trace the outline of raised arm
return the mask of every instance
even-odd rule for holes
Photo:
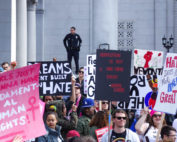
[[[148,128],[149,127],[149,123],[146,123],[146,119],[148,114],[149,114],[148,108],[145,108],[142,113],[142,115],[137,122],[135,126],[135,128],[138,134],[143,135]]]
[[[74,104],[76,99],[75,90],[75,85],[76,81],[74,77],[73,76],[71,80],[72,84],[72,94],[70,98],[70,102],[71,100]]]

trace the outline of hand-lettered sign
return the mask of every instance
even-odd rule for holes
[[[145,108],[145,107],[149,107],[151,110],[154,106],[156,101],[157,95],[157,80],[158,76],[152,75],[153,76],[148,75],[148,79],[147,80],[147,76],[143,75],[132,75],[130,79],[130,98],[128,102],[118,102],[118,108],[121,109],[130,109],[141,110]]]
[[[87,55],[87,73],[86,71],[87,75],[87,98],[91,98],[94,99],[95,97],[95,83],[96,77],[95,79],[96,71],[96,55]]]
[[[40,95],[71,95],[71,75],[72,71],[69,62],[65,61],[58,61],[56,62],[36,62],[42,64],[41,65],[40,70],[40,77],[39,81],[40,87]],[[27,64],[34,64],[35,62],[30,62]]]
[[[166,58],[165,62],[162,76],[160,80],[159,81],[159,89],[157,98],[156,103],[154,109],[155,110],[167,113],[174,114],[176,113],[177,105],[177,54],[172,53],[168,53],[166,57]]]
[[[108,133],[108,127],[102,127],[104,128],[96,129],[95,131],[97,139],[98,142],[101,142],[102,137],[107,131]],[[112,125],[111,128],[109,129],[112,129]]]
[[[160,75],[162,74],[163,58],[163,52],[159,51],[145,50],[135,49],[134,52],[134,74],[143,75],[152,75],[157,74],[155,75]]]
[[[107,50],[99,50],[101,49],[97,50],[96,69],[96,88],[95,99],[98,100],[123,101],[127,101],[129,100],[130,82],[130,75],[131,55],[131,51],[127,51]]]
[[[10,141],[11,142],[13,138],[17,135],[21,135],[25,141],[45,134],[46,133],[43,121],[42,114],[40,110],[39,101],[39,70],[40,66],[41,65],[37,64],[29,66],[10,71],[2,73],[0,73],[0,141],[2,142],[6,142]]]
[[[84,66],[84,94],[87,94],[88,93],[87,80],[87,75],[88,77],[87,72],[87,66]]]

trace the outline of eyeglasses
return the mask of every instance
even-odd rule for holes
[[[161,117],[163,115],[159,114],[154,114],[153,117],[158,118],[156,117]]]
[[[114,117],[118,120],[126,120],[126,117]]]
[[[84,71],[80,71],[78,72],[84,74]]]
[[[102,104],[108,104],[108,102],[102,102]]]

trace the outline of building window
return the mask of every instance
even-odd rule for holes
[[[134,22],[132,21],[120,21],[122,22],[118,22],[118,49],[133,49],[134,47]]]

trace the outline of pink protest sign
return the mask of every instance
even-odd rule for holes
[[[12,141],[13,138],[17,135],[21,135],[25,141],[26,140],[31,139],[45,134],[46,133],[45,128],[42,117],[42,113],[40,112],[39,99],[39,71],[40,65],[38,64],[37,64],[29,66],[10,71],[2,73],[0,73],[0,142],[7,142]]]

